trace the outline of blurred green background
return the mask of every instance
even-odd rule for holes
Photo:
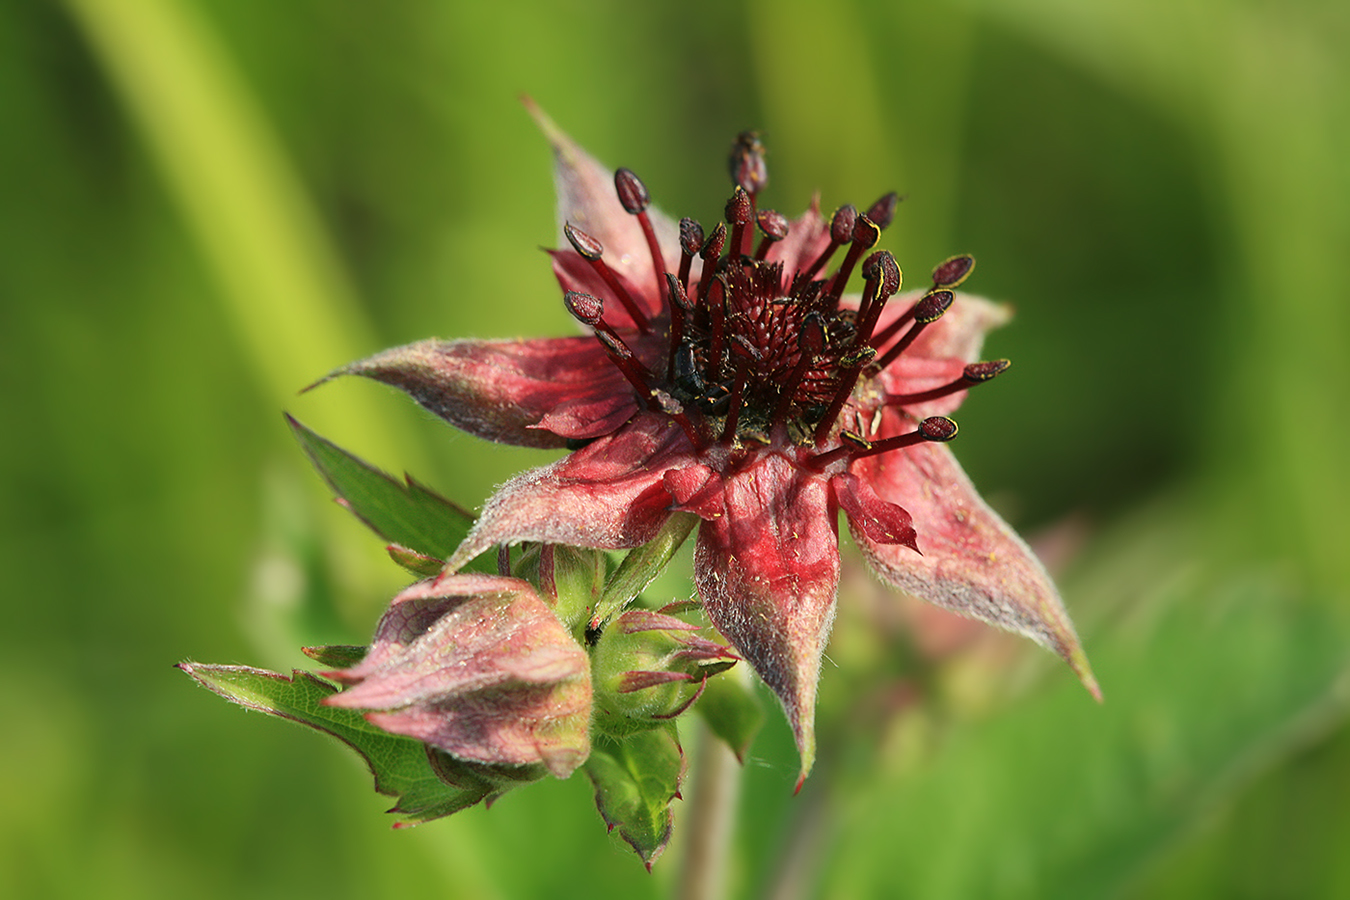
[[[209,0],[8,0],[0,5],[0,367],[4,367],[0,570],[6,574],[0,688],[0,893],[12,897],[666,896],[678,878],[680,837],[652,876],[604,830],[580,774],[406,833],[394,833],[355,758],[320,737],[225,706],[169,667],[178,659],[299,666],[296,642],[364,638],[400,578],[375,541],[332,505],[283,426],[282,409],[391,471],[407,469],[471,507],[513,472],[547,458],[458,436],[377,385],[340,382],[299,397],[295,391],[340,363],[419,337],[546,335],[572,330],[541,252],[554,238],[549,151],[516,98],[525,91],[602,160],[638,170],[666,211],[714,221],[727,192],[724,152],[737,130],[759,127],[771,151],[768,204],[795,214],[817,188],[827,209],[896,189],[908,197],[885,241],[914,282],[951,252],[976,253],[975,291],[1017,303],[1019,318],[988,345],[1016,368],[965,406],[958,455],[998,507],[1046,548],[1075,547],[1060,580],[1108,698],[1100,708],[1038,651],[928,666],[919,686],[929,702],[851,744],[850,704],[872,684],[913,683],[884,646],[867,645],[847,597],[823,690],[821,729],[833,758],[794,802],[795,758],[777,714],[752,752],[727,879],[729,896],[1104,897],[1350,897],[1350,625],[1347,621],[1350,394],[1350,6],[1338,0],[988,0],[901,2],[496,3]]]

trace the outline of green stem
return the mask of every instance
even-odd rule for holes
[[[700,721],[697,763],[688,816],[683,830],[687,840],[676,895],[679,900],[716,900],[727,893],[726,864],[732,836],[736,803],[739,792],[740,765],[735,756],[722,740],[715,736],[707,725]]]

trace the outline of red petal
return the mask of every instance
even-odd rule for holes
[[[594,437],[614,421],[623,422],[638,409],[631,387],[592,336],[514,341],[426,341],[391,349],[349,365],[328,376],[359,375],[401,388],[426,408],[457,427],[488,440],[533,447],[563,447],[568,438]]]
[[[903,505],[913,517],[922,556],[902,546],[878,543],[851,520],[852,533],[880,577],[891,585],[944,608],[1028,637],[1063,657],[1098,700],[1100,693],[1083,651],[1058,594],[1044,568],[1021,539],[982,501],[947,446],[923,444],[857,461],[853,470],[873,487],[881,498]]]
[[[966,362],[957,358],[917,358],[905,353],[877,375],[886,395],[890,397],[917,393],[946,385],[962,376]],[[954,411],[963,403],[968,391],[962,390],[936,399],[904,406],[905,411],[917,421],[930,416],[947,415]]]
[[[830,478],[830,484],[838,504],[847,515],[851,526],[862,532],[869,540],[882,544],[898,544],[917,551],[915,530],[909,513],[900,506],[880,499],[866,482],[851,473],[844,473]]]
[[[607,264],[649,294],[656,291],[657,284],[650,253],[637,218],[627,213],[619,203],[615,189],[614,171],[600,164],[560,129],[531,101],[526,100],[527,107],[553,148],[555,159],[555,185],[557,196],[558,246],[568,246],[562,228],[568,221],[602,243]],[[670,218],[652,206],[647,209],[667,264],[672,266],[679,258],[678,227]]]
[[[836,517],[826,479],[803,471],[777,453],[766,453],[722,482],[726,515],[701,524],[695,557],[695,581],[711,622],[780,698],[796,737],[803,779],[815,760],[814,707],[820,664],[834,616],[839,570]]]
[[[450,573],[493,545],[527,540],[596,548],[615,549],[636,547],[651,539],[670,516],[670,498],[663,484],[663,476],[669,468],[687,464],[693,451],[684,433],[665,417],[647,413],[639,415],[613,435],[599,439],[551,465],[527,472],[504,485],[487,503],[474,529],[446,564]]]

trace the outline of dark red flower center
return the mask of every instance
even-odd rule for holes
[[[615,173],[616,190],[622,206],[638,219],[651,254],[664,309],[653,321],[604,262],[600,243],[569,224],[564,231],[574,249],[591,264],[637,327],[621,333],[604,321],[605,300],[572,291],[565,297],[570,312],[590,326],[645,406],[674,418],[698,449],[721,443],[734,450],[755,445],[813,447],[812,463],[822,468],[836,459],[874,454],[923,441],[946,441],[956,434],[956,424],[944,416],[925,418],[911,433],[874,442],[839,427],[840,416],[860,383],[893,363],[954,302],[952,290],[970,274],[975,260],[966,254],[946,260],[934,270],[931,288],[882,330],[876,328],[886,304],[900,288],[901,272],[889,250],[871,252],[893,218],[899,197],[889,192],[861,214],[849,204],[833,213],[825,248],[792,270],[766,258],[774,244],[789,236],[789,223],[779,212],[757,209],[757,196],[768,181],[761,144],[753,133],[743,133],[733,146],[729,165],[735,187],[722,223],[707,237],[700,224],[688,217],[680,222],[680,259],[676,273],[669,272],[647,212],[650,197],[643,183],[627,168]],[[887,405],[902,405],[935,399],[992,378],[1007,367],[1007,360],[973,364],[954,382],[911,395],[885,398]],[[840,303],[855,268],[865,283],[857,309]],[[845,256],[833,274],[819,276],[841,248]],[[694,260],[699,260],[699,278],[693,280]]]

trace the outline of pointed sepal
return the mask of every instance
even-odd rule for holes
[[[672,802],[679,797],[685,769],[685,760],[674,723],[668,723],[660,727],[636,733],[622,739],[599,737],[584,768],[595,789],[596,804],[608,828],[615,831],[637,852],[649,870],[669,843],[673,822]]]

